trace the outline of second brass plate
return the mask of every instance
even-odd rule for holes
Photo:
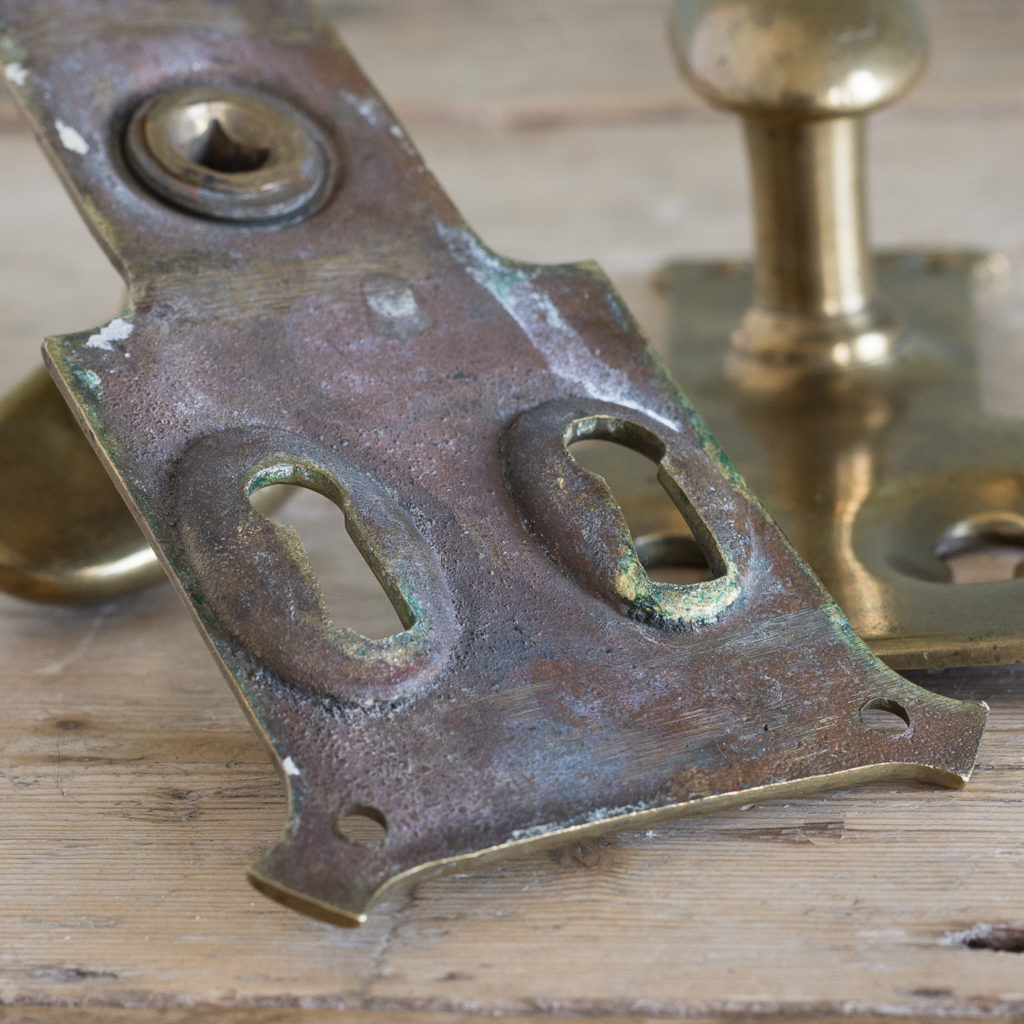
[[[744,394],[726,378],[724,358],[729,339],[753,293],[749,266],[720,263],[675,263],[659,278],[670,304],[668,366],[746,480],[835,597],[859,634],[893,667],[908,668],[1007,663],[1024,657],[1024,580],[955,584],[945,557],[973,546],[1024,550],[1024,422],[986,414],[981,407],[976,369],[977,290],[998,280],[1006,261],[986,254],[901,252],[880,255],[875,264],[880,293],[910,328],[895,360],[830,379],[818,378],[773,394]],[[643,506],[643,491],[633,494],[633,505]]]

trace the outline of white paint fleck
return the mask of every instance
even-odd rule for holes
[[[60,141],[64,148],[79,155],[86,155],[90,148],[88,143],[78,131],[58,118],[54,123]]]
[[[134,328],[133,324],[121,318],[117,317],[97,332],[91,335],[86,342],[86,346],[110,351],[114,350],[111,342],[125,340],[131,336]]]
[[[362,97],[347,91],[342,91],[343,98],[353,106],[361,117],[372,126],[376,128],[380,127],[385,115],[384,107],[380,100],[374,95]]]
[[[408,286],[396,286],[368,292],[366,298],[368,303],[374,311],[383,316],[394,319],[399,319],[413,317],[418,313],[418,305],[412,289]]]
[[[21,87],[25,85],[28,77],[28,71],[19,63],[13,62],[5,65],[5,72],[9,81],[16,86]]]
[[[287,756],[282,762],[282,766],[287,776],[298,776],[301,774],[299,769],[296,765],[291,756]]]

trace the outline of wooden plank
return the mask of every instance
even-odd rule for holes
[[[1007,1018],[1024,1016],[1024,961],[1019,955],[963,944],[1024,933],[1024,677],[1019,667],[929,676],[943,692],[991,703],[992,715],[975,778],[962,793],[909,786],[876,786],[760,806],[613,836],[422,884],[386,902],[362,930],[344,931],[304,919],[260,897],[244,882],[244,868],[282,826],[281,784],[182,609],[166,587],[120,604],[85,611],[39,608],[0,597],[0,1021],[245,1021],[346,1020],[468,1022],[499,1014],[516,1022],[546,1016],[631,1022],[677,1018],[727,1021]],[[412,126],[427,158],[470,220],[496,248],[534,261],[596,257],[613,273],[657,341],[661,312],[645,276],[675,254],[743,253],[749,245],[744,174],[736,127],[688,100],[664,53],[661,0],[567,0],[560,5],[478,3],[471,18],[456,0],[334,4],[347,39]],[[1021,128],[1019,54],[1024,37],[1024,11],[1012,0],[931,0],[937,51],[930,76],[906,105],[878,118],[873,153],[876,234],[884,241],[999,245],[1020,258]],[[22,132],[0,137],[0,218],[7,241],[0,278],[0,351],[8,384],[35,364],[42,335],[103,322],[120,304],[121,288]],[[1011,334],[995,331],[985,374],[995,400],[1020,403]],[[336,527],[307,509],[304,530],[311,543],[331,548]]]

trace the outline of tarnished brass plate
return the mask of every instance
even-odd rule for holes
[[[18,63],[19,96],[95,231],[130,281],[130,304],[116,337],[93,329],[47,342],[53,374],[136,515],[281,769],[290,797],[286,832],[251,870],[257,886],[305,912],[356,923],[393,884],[580,831],[604,828],[861,779],[904,777],[960,785],[970,773],[986,711],[917,688],[882,665],[855,636],[835,605],[774,526],[646,347],[631,317],[595,266],[529,266],[497,257],[465,226],[378,95],[316,14],[300,3],[248,0],[189,7],[209,20],[180,19],[177,5],[89,0],[1,0],[4,60]],[[121,154],[125,125],[152,95],[206,84],[253,94],[269,89],[304,115],[326,141],[331,186],[295,219],[249,224],[205,217],[164,202],[132,175]],[[403,622],[400,633],[374,641],[330,619],[297,536],[253,508],[250,497],[276,483],[302,484],[332,498]],[[602,480],[575,462],[570,447],[590,438],[628,447],[650,460],[708,562],[710,579],[687,586],[654,581],[641,565],[619,507]],[[875,732],[870,712],[889,712],[899,729]]]

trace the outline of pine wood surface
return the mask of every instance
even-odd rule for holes
[[[973,781],[961,792],[907,784],[877,785],[764,804],[597,839],[420,884],[383,903],[361,930],[340,930],[287,911],[249,889],[243,870],[284,823],[283,792],[276,773],[173,593],[165,586],[102,608],[61,610],[0,599],[0,1022],[316,1023],[338,1020],[457,1024],[499,1017],[515,1023],[551,1016],[628,1023],[653,1020],[743,1021],[1024,1018],[1024,955],[966,944],[1024,945],[1024,669],[967,670],[917,677],[945,693],[991,704],[992,714]],[[648,276],[671,255],[744,254],[751,238],[737,126],[694,101],[675,76],[663,39],[667,4],[653,0],[562,0],[558,3],[439,0],[336,0],[330,6],[347,41],[413,133],[432,168],[474,226],[500,251],[533,261],[596,257],[613,275],[657,342],[664,329]],[[875,235],[883,243],[999,247],[1024,267],[1020,200],[1024,139],[1024,6],[1013,0],[929,0],[935,54],[929,75],[902,105],[873,119],[871,167]],[[103,322],[120,306],[120,288],[5,101],[0,107],[0,222],[6,241],[0,285],[0,348],[5,385],[36,365],[42,336]],[[981,364],[986,400],[997,409],[1020,408],[1024,282],[1018,273],[1013,294],[994,313]],[[374,587],[339,561],[321,574],[343,616],[368,605]],[[337,526],[308,502],[293,512],[316,562],[336,547]]]

